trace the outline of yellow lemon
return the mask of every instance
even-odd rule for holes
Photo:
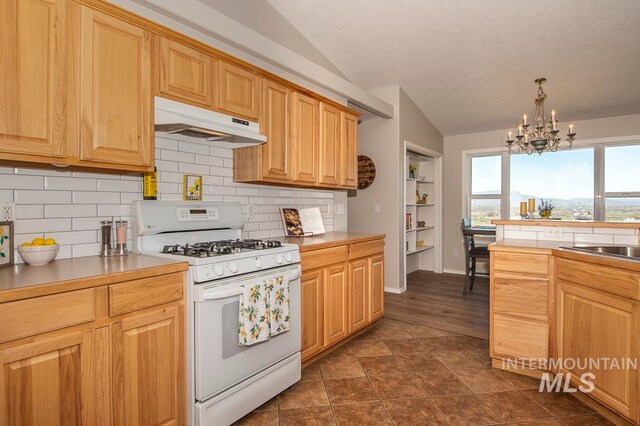
[[[31,245],[36,246],[41,246],[45,244],[45,240],[42,238],[36,238],[32,240]]]
[[[25,242],[21,244],[21,246],[26,247],[30,247],[32,244],[28,242]]]
[[[44,240],[44,245],[52,245],[56,244],[56,243],[55,239],[51,238],[48,238]]]

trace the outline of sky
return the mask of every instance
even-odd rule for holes
[[[594,198],[594,151],[592,147],[587,149],[576,149],[552,153],[546,152],[541,155],[514,154],[510,156],[510,191],[543,198],[560,199],[583,198]],[[640,191],[640,145],[634,146],[610,147],[605,150],[605,191]],[[473,176],[472,189],[474,193],[500,193],[501,172],[500,168],[501,156],[473,157]]]

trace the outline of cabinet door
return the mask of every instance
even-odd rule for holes
[[[319,145],[320,149],[319,168],[320,177],[319,182],[323,184],[332,185],[338,185],[340,178],[340,170],[342,166],[341,128],[340,111],[336,108],[324,103],[320,103],[320,128],[319,135],[320,141]]]
[[[323,348],[323,311],[322,270],[303,273],[301,280],[302,318],[302,357],[303,361],[308,359],[320,352]]]
[[[318,168],[319,148],[318,137],[319,133],[318,124],[318,104],[317,100],[299,93],[293,93],[291,101],[290,133],[291,139],[291,159],[293,172],[292,175],[294,181],[308,183],[318,183]]]
[[[621,298],[614,297],[598,291],[560,281],[558,285],[558,358],[566,360],[616,360],[622,368],[607,368],[602,361],[600,366],[588,366],[584,371],[585,363],[565,364],[564,367],[573,366],[573,369],[561,368],[560,372],[571,373],[574,384],[579,385],[578,381],[583,373],[589,372],[595,375],[593,382],[595,388],[590,395],[618,413],[637,421],[638,415],[637,370],[633,368],[624,368],[621,363],[630,359],[635,359],[638,353],[638,308],[632,303]]]
[[[66,0],[3,0],[0,4],[0,87],[0,157],[11,159],[15,157],[1,155],[6,153],[54,157],[63,157],[65,153],[65,102]],[[32,161],[43,161],[36,157]]]
[[[340,185],[345,187],[356,188],[357,184],[357,139],[358,117],[349,113],[341,112],[341,119],[342,132],[341,141],[342,153],[341,155],[342,161],[340,177]]]
[[[379,255],[369,259],[369,322],[373,321],[384,316],[384,255]]]
[[[260,122],[263,134],[267,135],[267,142],[261,146],[262,152],[262,157],[263,177],[268,178],[282,180],[287,180],[289,176],[289,153],[288,108],[289,91],[287,87],[264,79],[263,84],[263,94],[262,117]]]
[[[114,425],[171,425],[184,424],[184,405],[185,401],[184,364],[185,356],[184,335],[182,319],[184,312],[183,307],[172,307],[131,317],[113,324],[112,338],[113,356],[113,365],[112,369],[113,383]]]
[[[324,270],[323,282],[324,292],[324,345],[327,347],[339,341],[347,335],[348,331],[348,284],[347,269],[345,264],[340,264]]]
[[[203,53],[162,37],[160,43],[160,92],[207,106],[213,106],[213,86],[215,85],[213,68],[217,61],[213,61],[211,57]]]
[[[151,34],[140,28],[87,7],[83,7],[81,21],[81,61],[80,78],[81,102],[80,160],[127,165],[150,166],[152,162],[152,127],[152,111]]]
[[[95,418],[93,411],[94,405],[91,373],[92,331],[71,333],[7,349],[0,351],[1,368],[0,373],[0,425],[76,425],[93,422]]]
[[[349,326],[348,331],[350,334],[365,326],[369,320],[369,315],[368,311],[369,307],[368,299],[369,293],[369,259],[362,259],[350,262],[349,267]]]
[[[238,114],[252,119],[257,120],[258,116],[258,76],[251,72],[220,60],[219,69],[219,86],[218,107],[223,110],[232,114]]]

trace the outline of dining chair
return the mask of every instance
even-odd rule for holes
[[[463,218],[461,224],[461,229],[463,237],[465,252],[465,280],[463,292],[463,295],[466,296],[468,292],[473,290],[473,287],[476,276],[488,277],[488,274],[480,273],[476,273],[476,263],[478,259],[486,260],[488,264],[490,258],[489,251],[487,246],[476,246],[475,241],[475,235],[471,226],[471,218]]]

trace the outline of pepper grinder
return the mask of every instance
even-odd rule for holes
[[[127,234],[128,222],[123,220],[119,220],[115,222],[116,234],[116,246],[114,254],[118,256],[123,256],[128,254],[128,251],[126,243],[127,241]]]
[[[100,256],[110,256],[114,253],[111,248],[112,232],[112,226],[113,222],[109,220],[105,220],[100,222],[101,226],[101,233],[102,241],[101,245]]]

